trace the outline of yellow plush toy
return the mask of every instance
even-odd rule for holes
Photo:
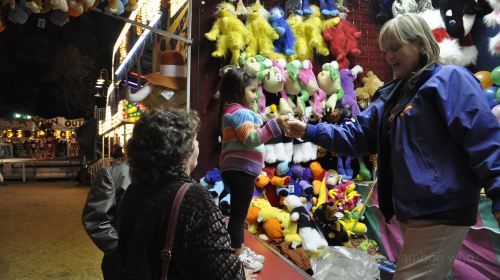
[[[318,7],[314,5],[309,6],[313,12],[310,16],[308,16],[304,22],[306,25],[306,34],[309,40],[308,41],[309,49],[314,50],[319,54],[323,56],[328,56],[330,52],[324,40],[322,35],[323,27],[323,23],[321,17],[321,13]],[[312,58],[307,59],[313,59]]]
[[[362,109],[365,109],[370,103],[370,101],[377,89],[381,87],[384,83],[371,71],[369,71],[366,77],[362,78],[363,83],[363,87],[360,87],[355,90],[356,92],[356,98],[359,105]]]
[[[274,51],[273,40],[279,39],[279,35],[272,27],[268,21],[269,14],[267,10],[258,1],[250,7],[251,12],[248,16],[247,22],[246,26],[250,33],[251,33],[252,39],[248,45],[246,52],[249,57],[259,54],[272,59],[276,59],[282,57]]]
[[[235,8],[231,3],[223,2],[217,5],[217,13],[218,17],[209,33],[204,34],[209,41],[217,41],[216,46],[216,50],[210,54],[214,57],[226,57],[228,50],[231,52],[231,65],[238,65],[240,54],[251,40],[251,34],[242,22],[237,17]]]
[[[290,61],[297,60],[303,61],[304,60],[312,59],[313,55],[313,51],[309,48],[308,41],[307,31],[307,27],[301,15],[296,14],[291,14],[286,21],[291,29],[295,37],[294,49],[296,53],[295,55],[289,57]]]

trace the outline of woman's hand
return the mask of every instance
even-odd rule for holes
[[[306,129],[307,123],[295,119],[293,120],[287,120],[286,124],[288,131],[286,135],[286,136],[296,138],[301,138],[305,136]]]

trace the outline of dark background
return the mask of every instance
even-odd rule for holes
[[[0,33],[0,117],[9,117],[15,112],[41,116],[47,118],[61,116],[68,118],[91,117],[96,90],[94,86],[101,68],[111,69],[111,55],[113,46],[118,34],[123,26],[122,22],[94,12],[89,12],[77,18],[73,18],[61,28],[50,23],[49,14],[31,14],[24,26],[7,22],[6,30]],[[37,27],[39,17],[45,19],[45,28]]]

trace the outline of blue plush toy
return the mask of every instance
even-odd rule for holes
[[[339,12],[339,11],[333,0],[319,0],[321,13],[325,18],[329,18],[338,16]],[[310,1],[308,0],[303,0],[302,7],[302,9],[297,11],[297,13],[305,15],[311,15],[313,11],[310,7]]]
[[[269,21],[274,30],[278,33],[279,39],[275,40],[273,43],[275,47],[275,51],[286,55],[291,56],[295,54],[294,47],[295,42],[295,38],[285,19],[285,14],[282,8],[278,6],[271,9],[270,14]]]

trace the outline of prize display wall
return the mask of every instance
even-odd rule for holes
[[[260,1],[206,2],[193,4],[193,50],[197,50],[192,66],[191,99],[192,108],[199,111],[203,137],[200,137],[200,163],[194,174],[209,189],[222,211],[227,213],[230,206],[230,193],[223,185],[217,168],[220,151],[219,135],[215,125],[218,120],[213,101],[222,68],[240,67],[260,78],[262,89],[254,109],[266,120],[283,114],[305,116],[310,122],[320,115],[321,121],[335,123],[355,116],[367,106],[375,90],[392,79],[392,72],[378,46],[379,20],[388,12],[381,3],[394,1],[334,1],[337,5],[337,14],[328,16],[323,9],[311,8],[311,15],[304,15],[300,20],[287,10],[282,16],[287,27],[279,19],[280,12],[272,9],[278,5],[285,7],[288,1]],[[388,271],[394,271],[391,262],[384,264],[383,260],[397,261],[402,242],[396,222],[386,225],[377,207],[376,191],[369,195],[376,163],[376,157],[354,158],[343,157],[319,147],[284,137],[266,145],[266,166],[257,180],[254,197],[247,218],[249,231],[265,239],[279,251],[279,241],[290,242],[294,248],[303,248],[302,240],[282,203],[289,196],[301,197],[304,206],[312,217],[321,204],[329,204],[332,208],[322,210],[339,212],[338,218],[320,224],[321,217],[314,217],[318,227],[326,238],[328,245],[343,245],[360,249],[371,255]],[[483,196],[480,202],[478,222],[469,232],[453,268],[453,278],[458,279],[470,279],[471,274],[480,279],[494,279],[500,270],[500,233],[491,212],[491,200]],[[490,80],[494,68],[483,69],[477,63],[477,52],[493,56],[486,45],[458,45],[459,38],[448,38],[457,44],[454,57],[442,57],[454,64],[466,66],[480,79],[492,109],[500,103],[500,98],[494,95],[499,86]],[[238,39],[249,46],[231,46],[225,41],[223,22],[220,15],[232,14],[237,14],[230,21]],[[281,52],[271,44],[289,31],[296,36],[293,44],[283,43]],[[271,18],[267,25],[257,18],[263,7]],[[248,8],[247,20],[241,20],[242,5]],[[251,33],[252,15],[259,37]],[[293,83],[287,84],[290,80],[298,83],[298,94],[293,94]],[[317,252],[314,248],[306,252],[313,257]],[[309,46],[303,51],[298,41]],[[471,50],[476,56],[466,56]],[[342,92],[337,88],[336,83],[341,84]],[[335,235],[329,235],[333,227]],[[436,10],[428,13],[435,16]],[[319,4],[319,0],[309,4]],[[311,267],[305,266],[304,271]]]

